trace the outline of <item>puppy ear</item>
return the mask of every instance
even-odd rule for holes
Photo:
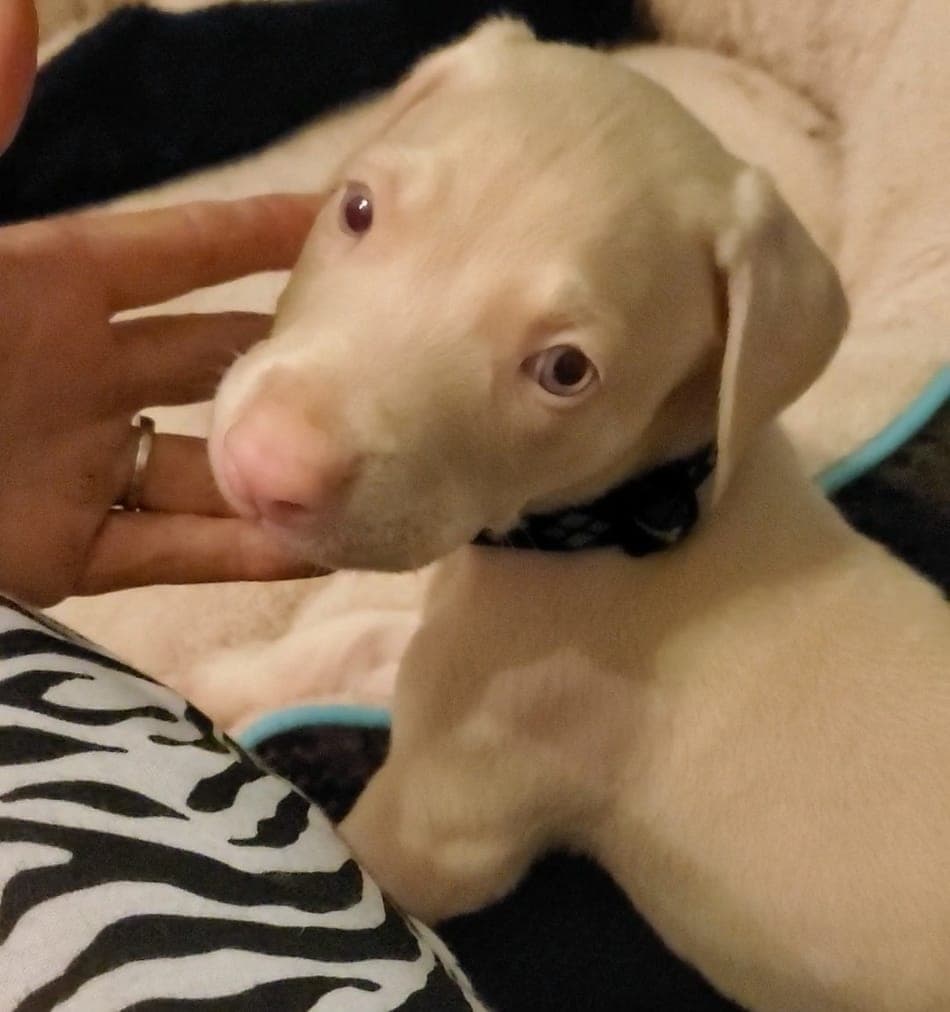
[[[458,62],[457,46],[450,46],[439,50],[421,59],[393,90],[386,100],[383,130],[390,128],[410,110],[435,91],[451,77]]]
[[[776,191],[769,178],[760,169],[746,168],[734,179],[729,220],[716,240],[715,259],[724,279],[727,311],[726,339],[720,385],[717,434],[718,460],[712,498],[716,502],[727,484],[736,463],[760,428],[800,395],[818,377],[835,352],[848,322],[848,306],[836,271]]]
[[[507,17],[493,17],[482,22],[459,41],[437,50],[420,60],[409,74],[394,90],[389,101],[389,114],[384,127],[389,127],[407,112],[448,80],[470,74],[484,73],[487,53],[501,46],[532,41],[536,41],[536,36],[525,22]]]
[[[505,44],[538,41],[534,31],[526,22],[516,17],[506,16],[490,17],[483,21],[467,36],[466,41],[474,43]]]

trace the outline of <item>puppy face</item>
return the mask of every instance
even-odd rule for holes
[[[522,515],[588,499],[640,469],[694,448],[713,435],[723,325],[713,241],[738,164],[664,92],[600,54],[536,41],[518,31],[494,26],[430,60],[396,93],[393,122],[349,164],[321,214],[280,305],[272,337],[235,363],[218,392],[211,442],[212,463],[222,489],[239,511],[275,529],[322,566],[394,570],[421,566],[467,543],[482,529],[503,533]]]

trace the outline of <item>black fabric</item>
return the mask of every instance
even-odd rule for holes
[[[174,14],[138,6],[118,10],[57,56],[41,72],[24,124],[14,144],[0,159],[0,223],[37,217],[103,200],[258,149],[322,113],[394,83],[424,52],[454,39],[487,15],[504,10],[525,17],[543,37],[591,44],[655,37],[648,17],[635,14],[632,0],[318,0],[293,3],[249,3]]]
[[[833,501],[852,524],[870,537],[885,545],[950,595],[950,402],[947,402],[918,434],[875,469],[846,486],[834,496]]]
[[[264,742],[256,751],[265,764],[290,780],[335,822],[341,821],[351,809],[368,780],[382,764],[388,751],[389,732],[385,729],[335,726],[326,726],[278,735]]]
[[[489,547],[564,552],[614,547],[633,557],[642,557],[671,547],[682,540],[691,532],[699,517],[698,490],[715,468],[716,451],[712,446],[707,446],[686,458],[669,462],[628,480],[591,502],[576,505],[551,513],[525,515],[515,528],[498,537],[483,531],[473,543]]]

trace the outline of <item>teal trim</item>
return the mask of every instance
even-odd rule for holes
[[[827,495],[833,495],[846,485],[865,474],[881,463],[921,430],[950,398],[950,364],[941,368],[920,394],[913,400],[909,406],[879,433],[852,453],[834,463],[819,474],[815,480]]]
[[[345,704],[327,705],[310,704],[291,707],[266,714],[250,724],[234,737],[244,748],[252,750],[268,739],[278,735],[311,727],[328,725],[370,728],[388,728],[391,723],[391,715],[387,709]]]

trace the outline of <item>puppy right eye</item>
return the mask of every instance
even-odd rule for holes
[[[580,349],[572,345],[557,345],[541,352],[526,362],[526,368],[542,388],[549,393],[561,397],[575,396],[586,390],[598,377],[596,366]]]
[[[342,230],[353,236],[359,237],[369,231],[373,222],[373,210],[372,194],[368,187],[360,183],[350,183],[346,188],[341,201],[340,210],[340,225]]]

